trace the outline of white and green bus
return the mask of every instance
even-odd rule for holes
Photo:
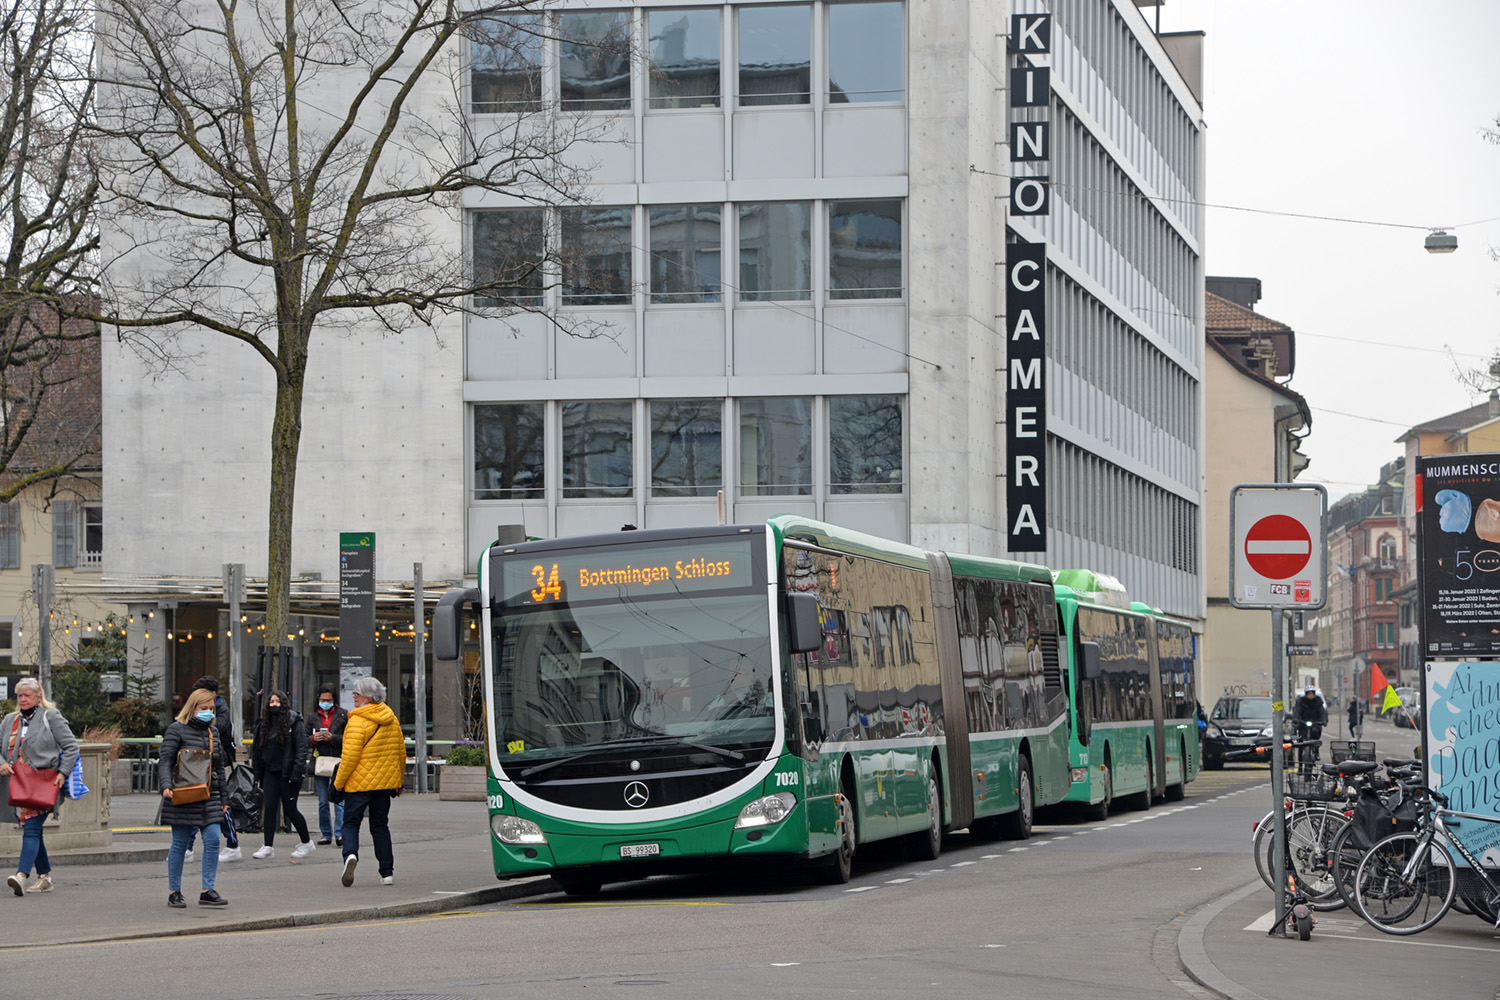
[[[549,872],[570,893],[596,892],[602,883],[745,860],[774,865],[807,860],[833,882],[847,881],[858,845],[901,837],[919,858],[937,857],[945,830],[1029,837],[1035,807],[1063,801],[1070,790],[1070,708],[1051,573],[1038,565],[926,551],[800,517],[780,516],[759,524],[644,531],[490,546],[479,564],[478,588],[445,594],[433,616],[434,655],[450,661],[462,655],[461,611],[472,607],[479,617],[491,765],[488,800],[494,867],[499,878]]]
[[[1054,574],[1063,646],[1074,671],[1070,751],[1073,784],[1065,800],[1081,805],[1092,819],[1105,818],[1116,800],[1136,808],[1149,809],[1154,799],[1180,800],[1200,771],[1201,759],[1196,717],[1195,640],[1190,627],[1142,603],[1129,601],[1117,581],[1086,570],[1063,570]]]

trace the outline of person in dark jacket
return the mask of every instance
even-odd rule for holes
[[[204,676],[194,683],[194,690],[203,689],[215,694],[213,709],[215,714],[216,739],[223,744],[228,764],[232,767],[237,757],[238,745],[235,739],[231,714],[226,701],[218,694],[219,684],[218,680],[211,676]],[[242,850],[237,846],[230,846],[226,843],[220,846],[219,863],[242,860]],[[196,837],[195,831],[189,842],[184,858],[187,863],[195,860],[194,844]]]
[[[1320,739],[1323,727],[1328,721],[1326,705],[1314,686],[1308,686],[1302,696],[1296,699],[1293,706],[1293,714],[1297,727],[1297,740]],[[1298,747],[1298,761],[1316,761],[1318,756],[1316,746]]]
[[[289,696],[284,691],[272,691],[267,698],[266,708],[254,728],[251,747],[251,758],[254,777],[264,792],[263,821],[264,846],[252,854],[255,859],[274,858],[274,837],[279,823],[278,806],[299,835],[300,843],[291,853],[294,861],[310,854],[314,849],[305,819],[298,809],[296,801],[308,765],[309,745],[306,723],[300,715],[291,709]]]
[[[342,750],[342,735],[348,722],[348,711],[337,705],[336,690],[333,685],[323,685],[319,689],[309,737],[314,761],[321,757],[340,758]],[[331,815],[329,795],[332,776],[315,776],[315,785],[318,801],[319,845],[328,845],[336,839],[341,846],[344,805],[342,801],[334,804]]]
[[[220,824],[224,809],[223,794],[227,756],[214,728],[214,692],[195,688],[185,699],[183,708],[164,735],[159,754],[158,779],[163,799],[161,822],[172,828],[172,844],[167,857],[169,889],[168,906],[181,909],[187,904],[180,889],[185,852],[194,834],[201,830],[203,841],[200,906],[226,906],[228,901],[215,890],[220,843]],[[181,749],[207,750],[211,748],[208,799],[196,802],[180,803],[173,801],[177,755]]]

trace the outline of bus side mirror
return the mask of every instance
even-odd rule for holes
[[[1080,643],[1082,654],[1082,677],[1086,680],[1094,680],[1101,676],[1099,644],[1092,642],[1085,641]]]
[[[472,589],[452,590],[443,595],[435,606],[432,617],[433,656],[440,661],[451,661],[460,659],[462,646],[462,605],[479,602],[480,591]]]
[[[807,653],[818,649],[822,641],[822,630],[819,604],[816,596],[811,594],[790,594],[788,598],[788,627],[791,653]]]

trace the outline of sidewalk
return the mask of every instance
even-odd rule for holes
[[[1197,983],[1230,1000],[1275,1000],[1320,995],[1343,996],[1357,990],[1360,1000],[1409,1000],[1417,996],[1441,996],[1446,1000],[1494,1000],[1500,983],[1500,944],[1495,929],[1473,917],[1454,911],[1430,931],[1411,937],[1397,937],[1378,932],[1349,909],[1317,913],[1311,941],[1268,936],[1275,895],[1259,879],[1193,913],[1178,936],[1179,957],[1185,970]],[[1366,719],[1365,739],[1376,742],[1378,757],[1407,757],[1420,742],[1420,733],[1395,727],[1371,716]]]
[[[195,859],[184,866],[182,890],[189,904],[185,910],[167,908],[166,856],[171,831],[152,827],[158,809],[155,795],[117,795],[111,805],[114,846],[108,850],[51,853],[55,891],[16,898],[0,883],[0,901],[7,931],[1,950],[40,945],[262,929],[376,919],[438,912],[555,891],[552,881],[545,877],[498,883],[491,868],[486,803],[441,801],[434,792],[419,796],[409,792],[393,801],[390,818],[395,860],[395,885],[382,887],[366,824],[362,832],[360,862],[351,888],[341,886],[342,852],[336,845],[323,846],[297,864],[290,860],[297,834],[276,834],[276,858],[257,862],[249,857],[263,842],[259,833],[240,836],[245,860],[220,864],[215,887],[230,903],[224,907],[199,907],[201,861]],[[304,795],[299,804],[317,840],[316,798]],[[15,856],[0,861],[14,872]]]

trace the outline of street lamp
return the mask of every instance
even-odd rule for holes
[[[1457,239],[1455,235],[1449,233],[1442,229],[1434,229],[1426,237],[1424,243],[1427,252],[1435,254],[1445,254],[1454,252],[1457,248]]]

